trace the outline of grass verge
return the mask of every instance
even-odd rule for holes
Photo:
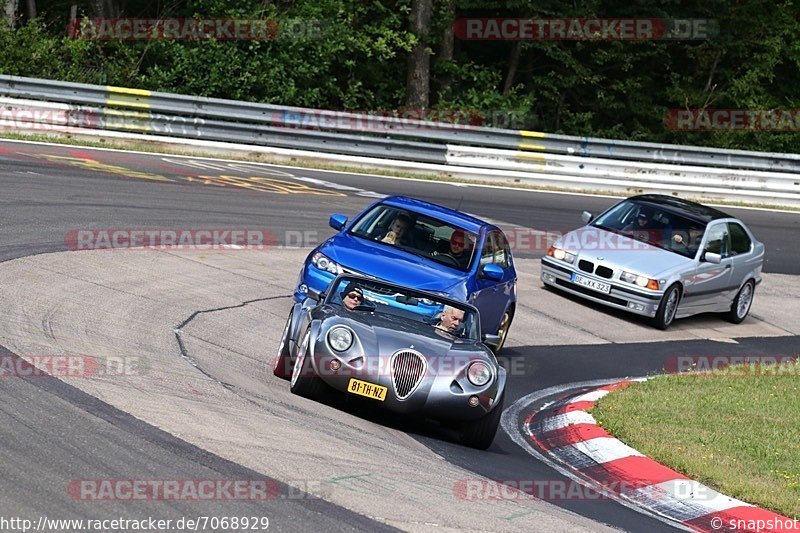
[[[442,182],[511,187],[522,189],[556,192],[566,192],[623,197],[627,195],[618,192],[592,189],[574,190],[544,185],[533,185],[515,181],[496,179],[467,179],[443,173],[407,172],[385,169],[329,163],[287,156],[277,157],[258,152],[229,151],[221,155],[219,150],[206,152],[201,148],[169,144],[158,141],[144,141],[111,139],[91,140],[66,134],[34,134],[0,131],[0,138],[91,147],[126,150],[174,155],[206,157],[246,161],[321,170],[330,170],[355,174],[377,175],[400,178],[407,178]],[[800,212],[800,207],[775,205],[766,203],[751,203],[734,201],[715,200],[709,203],[734,207],[751,207]],[[702,203],[709,201],[700,198],[686,197],[684,198]]]
[[[795,363],[772,370],[738,372],[733,367],[708,373],[691,373],[658,377],[609,394],[598,402],[592,414],[602,426],[616,437],[649,457],[723,493],[790,517],[800,517],[800,366]]]

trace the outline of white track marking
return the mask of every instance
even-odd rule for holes
[[[570,390],[591,387],[599,387],[631,378],[623,378],[596,380],[573,383],[549,388],[531,393],[521,398],[504,410],[501,419],[501,427],[512,440],[535,459],[545,464],[562,475],[583,486],[591,489],[596,488],[596,484],[591,483],[579,476],[573,471],[555,462],[535,449],[519,429],[517,425],[521,411],[530,409],[530,406],[550,396],[562,394]],[[657,514],[644,509],[633,503],[610,492],[607,496],[627,508],[684,531],[695,531],[689,527]]]

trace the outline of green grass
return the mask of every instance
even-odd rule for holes
[[[293,157],[278,157],[256,152],[241,152],[233,151],[222,154],[212,151],[206,152],[200,147],[177,148],[178,144],[169,144],[158,141],[142,141],[111,139],[96,141],[61,133],[53,133],[46,135],[0,131],[0,138],[52,143],[58,143],[79,146],[95,147],[156,153],[247,161],[322,170],[331,170],[356,174],[375,174],[389,177],[417,179],[443,182],[512,187],[521,189],[560,192],[578,192],[590,194],[622,197],[626,194],[605,190],[587,189],[579,191],[551,186],[526,184],[521,182],[498,179],[466,179],[445,173],[408,172],[322,162]],[[776,205],[765,203],[754,203],[716,200],[710,203],[740,207],[753,207],[794,211],[800,211],[800,207]],[[702,203],[709,201],[700,198],[684,197]]]
[[[740,372],[737,376],[723,370],[709,374],[693,373],[658,377],[612,393],[600,400],[592,413],[601,425],[616,437],[649,457],[723,493],[791,517],[800,517],[800,367],[794,364],[778,372]]]

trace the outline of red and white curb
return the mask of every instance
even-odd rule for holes
[[[622,388],[642,379],[634,379],[606,384],[546,405],[525,417],[521,434],[539,453],[535,454],[563,467],[558,470],[575,480],[607,493],[611,490],[613,498],[627,506],[683,529],[706,532],[725,531],[759,532],[776,531],[800,531],[800,523],[793,520],[722,494],[658,463],[618,440],[600,427],[589,412],[598,400],[614,390]],[[512,416],[520,416],[519,406],[515,412],[503,417],[503,428],[509,432]]]

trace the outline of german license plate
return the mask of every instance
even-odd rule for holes
[[[606,293],[610,293],[611,285],[606,283],[601,282],[587,278],[578,274],[572,274],[572,282],[585,287],[601,292]]]
[[[381,401],[385,400],[387,392],[387,388],[382,386],[351,378],[348,384],[348,392]]]

